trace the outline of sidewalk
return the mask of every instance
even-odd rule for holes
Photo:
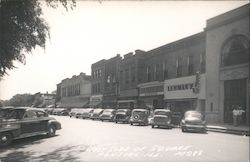
[[[249,136],[250,134],[250,130],[249,126],[244,125],[236,126],[225,124],[226,125],[218,124],[210,124],[212,125],[207,125],[207,130],[210,131],[225,133],[236,134],[241,135],[245,135]]]

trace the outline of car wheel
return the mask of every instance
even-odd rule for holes
[[[182,132],[186,132],[186,129],[185,128],[181,128],[182,130]]]
[[[49,125],[48,130],[47,136],[48,135],[50,137],[51,137],[55,136],[56,132],[56,129],[54,125]]]
[[[130,125],[133,125],[133,123],[130,123]]]
[[[152,128],[154,128],[154,125],[152,125]]]
[[[0,147],[3,147],[8,145],[12,142],[13,138],[11,134],[7,132],[5,133],[1,133],[0,138]]]

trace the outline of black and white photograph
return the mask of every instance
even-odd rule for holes
[[[0,162],[250,162],[250,66],[250,0],[193,1],[145,0],[126,1],[111,0],[0,0]]]

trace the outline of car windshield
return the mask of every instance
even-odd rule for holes
[[[148,112],[146,111],[141,111],[137,110],[139,111],[135,111],[132,113],[137,113],[138,115],[138,113],[142,114],[146,114]]]
[[[164,111],[155,111],[154,115],[166,115],[164,116],[170,115],[170,112]]]
[[[119,109],[118,108],[117,113],[125,113],[129,110],[123,109]]]
[[[103,110],[101,109],[96,109],[95,108],[94,113],[99,113]]]
[[[21,119],[23,117],[25,110],[23,109],[1,109],[0,112],[0,118],[7,119]]]
[[[103,114],[110,114],[115,111],[111,109],[106,109],[108,110],[104,110]]]
[[[202,118],[202,114],[198,112],[186,112],[185,115],[185,117],[191,117]]]

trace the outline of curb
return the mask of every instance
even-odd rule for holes
[[[217,132],[224,133],[232,134],[241,135],[250,136],[250,131],[246,130],[236,130],[224,128],[211,128],[207,127],[207,131]]]

